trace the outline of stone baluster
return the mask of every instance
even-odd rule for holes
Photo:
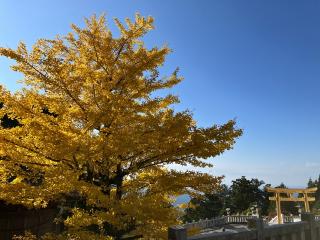
[[[317,240],[317,235],[315,223],[315,218],[314,214],[310,213],[302,213],[301,215],[301,219],[302,221],[306,221],[309,225],[309,229],[306,231],[305,236],[305,240]]]
[[[168,230],[168,240],[187,240],[187,229],[183,227],[179,226],[172,226],[174,227],[169,227]]]

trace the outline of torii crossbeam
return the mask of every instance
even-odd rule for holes
[[[306,212],[310,212],[310,208],[309,203],[311,201],[315,201],[315,198],[313,197],[308,196],[308,194],[314,193],[317,191],[317,187],[302,189],[297,189],[277,188],[273,188],[269,187],[265,189],[269,192],[275,193],[275,197],[269,197],[269,200],[274,201],[276,201],[276,205],[278,221],[278,225],[282,223],[281,210],[281,201],[283,201],[304,202],[305,210]],[[295,193],[302,193],[304,197],[293,197],[294,192]],[[282,193],[286,193],[289,197],[284,197],[279,195]]]

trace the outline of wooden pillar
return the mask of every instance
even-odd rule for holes
[[[277,214],[278,220],[278,224],[281,224],[282,222],[281,207],[280,197],[280,193],[276,193],[276,204]]]
[[[310,212],[309,201],[308,202],[308,197],[307,193],[302,193],[304,194],[304,198],[305,212]]]

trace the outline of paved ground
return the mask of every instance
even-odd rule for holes
[[[249,230],[246,225],[240,224],[228,224],[221,228],[216,228],[204,229],[201,233],[201,235],[216,233],[225,232],[231,232],[235,233],[240,232],[247,231]]]

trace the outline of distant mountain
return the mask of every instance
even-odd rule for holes
[[[191,199],[189,195],[185,194],[183,195],[178,196],[175,203],[174,202],[174,206],[176,206],[183,203],[188,203],[190,200]]]

